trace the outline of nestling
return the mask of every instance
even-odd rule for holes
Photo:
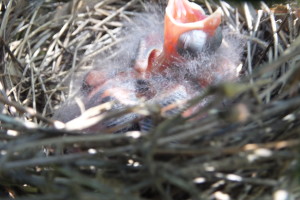
[[[221,21],[222,11],[218,9],[208,17],[200,6],[187,0],[170,0],[165,10],[164,25],[161,15],[153,12],[140,14],[134,21],[134,26],[130,25],[126,30],[127,35],[131,35],[121,47],[122,51],[114,58],[107,61],[99,60],[97,66],[84,76],[79,95],[85,110],[109,101],[114,101],[113,110],[135,105],[142,101],[159,104],[163,107],[167,107],[176,102],[187,100],[200,93],[207,86],[221,82],[235,80],[239,77],[237,67],[240,61],[241,49],[239,40],[221,28]],[[127,114],[117,119],[96,123],[86,131],[95,131],[125,124],[140,117],[136,114]],[[78,105],[64,106],[57,114],[57,119],[66,122],[80,116],[81,112]],[[166,109],[167,116],[180,112],[180,109],[170,107]],[[145,130],[143,120],[135,124],[134,129]],[[125,130],[133,128],[132,125]]]

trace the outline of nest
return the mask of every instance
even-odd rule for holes
[[[114,119],[133,112],[153,117],[155,126],[148,132],[128,131],[117,134],[106,134],[104,130],[93,134],[83,134],[82,127],[73,125],[79,122],[83,124],[91,118],[82,118],[74,122],[62,123],[52,119],[54,112],[67,100],[74,77],[92,67],[96,56],[106,51],[116,52],[115,46],[122,41],[120,34],[124,23],[148,7],[140,0],[122,1],[109,0],[99,1],[43,1],[2,1],[1,7],[0,58],[2,68],[0,104],[1,137],[0,192],[1,199],[49,199],[53,200],[64,199],[211,199],[219,200],[240,199],[270,199],[279,200],[300,198],[299,183],[299,163],[300,95],[299,84],[300,74],[299,55],[300,51],[299,24],[299,10],[294,3],[270,6],[262,3],[255,8],[248,3],[235,7],[225,2],[216,3],[208,1],[198,2],[210,13],[219,5],[224,11],[223,23],[232,30],[242,33],[242,37],[246,41],[240,81],[224,83],[208,87],[205,92],[187,102],[186,108],[212,96],[213,100],[190,118],[184,118],[180,114],[170,117],[164,117],[157,105],[142,104],[124,109],[104,112],[104,119]]]

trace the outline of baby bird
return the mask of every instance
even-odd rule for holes
[[[182,110],[172,106],[175,102],[185,101],[200,93],[207,86],[224,81],[236,80],[238,77],[237,66],[240,60],[241,49],[237,38],[231,36],[220,27],[222,13],[220,8],[208,17],[200,6],[187,0],[169,0],[165,11],[164,24],[161,23],[161,15],[150,13],[141,15],[140,20],[136,20],[136,25],[132,30],[132,36],[139,39],[136,43],[134,38],[126,40],[129,44],[123,44],[126,48],[116,59],[110,62],[110,66],[105,66],[105,63],[100,63],[101,66],[89,71],[84,77],[80,92],[81,99],[85,110],[110,101],[114,102],[112,110],[122,109],[127,106],[137,105],[141,101],[155,103],[161,106],[167,116],[172,116]],[[151,128],[151,119],[147,118],[140,119],[139,115],[130,113],[116,119],[103,121],[85,129],[87,131],[96,131],[120,126],[123,128],[113,132],[120,132],[131,129],[147,131]],[[80,107],[75,104],[65,107],[57,115],[57,119],[66,122],[81,115]],[[136,125],[125,126],[132,121],[139,121]]]

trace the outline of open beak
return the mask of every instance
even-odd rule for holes
[[[156,72],[160,73],[163,71],[175,62],[184,61],[183,55],[187,54],[190,55],[196,55],[198,51],[204,51],[207,45],[213,48],[220,46],[222,36],[218,36],[221,34],[218,28],[221,22],[221,18],[222,12],[220,8],[215,11],[212,15],[207,16],[202,8],[198,5],[187,0],[169,0],[168,4],[166,8],[164,23],[164,38],[163,49],[157,49],[153,44],[152,37],[156,37],[156,35],[151,35],[140,42],[140,47],[137,54],[136,61],[133,68],[140,74],[142,78],[146,78],[152,72]]]
[[[220,9],[216,10],[212,15],[206,16],[203,9],[198,5],[187,0],[169,0],[165,15],[164,36],[163,52],[161,54],[158,58],[159,72],[174,62],[178,60],[179,55],[176,49],[179,37],[184,33],[196,30],[200,30],[204,32],[210,36],[214,36],[215,33],[221,22],[221,18],[222,12]]]

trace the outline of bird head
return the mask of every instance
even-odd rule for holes
[[[187,0],[169,0],[168,6],[166,8],[164,23],[164,40],[163,49],[162,53],[158,56],[157,61],[157,66],[160,71],[171,65],[176,61],[180,61],[182,57],[186,54],[193,56],[199,52],[209,49],[216,49],[222,43],[222,38],[220,29],[218,29],[221,22],[221,17],[222,13],[220,9],[218,9],[211,15],[207,16],[201,6]]]

